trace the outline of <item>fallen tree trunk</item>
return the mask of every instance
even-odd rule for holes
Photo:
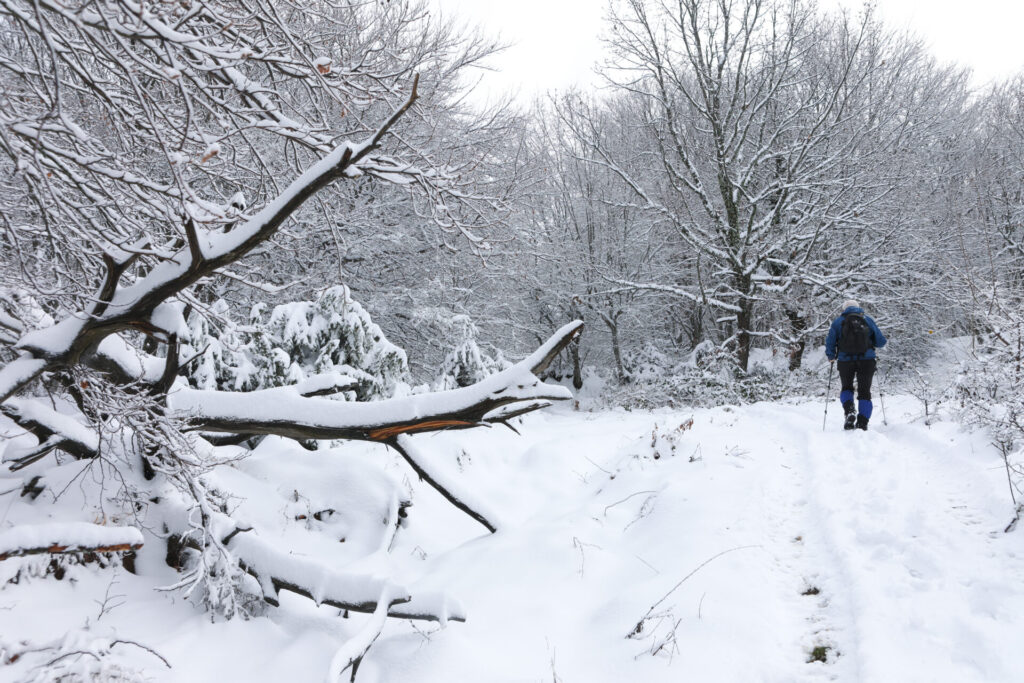
[[[398,435],[445,429],[465,429],[488,423],[502,423],[514,416],[550,405],[550,401],[571,399],[571,394],[566,388],[541,382],[537,376],[564,347],[582,331],[583,323],[576,321],[561,328],[533,354],[510,368],[469,387],[366,403],[341,402],[323,398],[305,397],[285,387],[248,392],[203,391],[183,388],[168,394],[168,405],[172,414],[186,419],[195,429],[206,432],[260,435],[272,434],[298,439],[344,439],[394,443]]]
[[[53,523],[24,525],[0,532],[0,561],[11,558],[39,554],[101,553],[136,551],[143,546],[143,538],[141,532],[133,527],[110,527],[81,522],[72,523]]]

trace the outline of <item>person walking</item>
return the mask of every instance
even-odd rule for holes
[[[857,301],[850,299],[843,302],[843,311],[831,324],[825,343],[825,353],[830,362],[836,362],[841,382],[840,400],[845,414],[844,429],[849,430],[856,428],[867,430],[873,407],[870,394],[872,379],[877,366],[875,349],[884,347],[887,340],[871,317],[866,315]],[[854,405],[854,383],[856,379],[857,406]]]

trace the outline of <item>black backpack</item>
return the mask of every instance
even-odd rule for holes
[[[873,347],[872,331],[861,313],[848,313],[843,318],[838,341],[838,350],[843,353],[854,356],[863,355]]]

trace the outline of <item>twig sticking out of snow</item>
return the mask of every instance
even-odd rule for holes
[[[704,561],[684,577],[667,592],[667,593],[654,603],[626,637],[629,638],[637,638],[644,630],[644,625],[648,618],[650,618],[656,609],[661,604],[686,581],[694,575],[701,569],[709,564],[713,561],[725,555],[739,550],[757,548],[762,547],[758,545],[748,545],[731,548],[720,552]]]

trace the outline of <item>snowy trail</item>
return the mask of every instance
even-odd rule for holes
[[[664,682],[1019,683],[1024,677],[1024,528],[1003,534],[1012,512],[1002,462],[983,434],[966,432],[953,423],[921,424],[915,399],[887,396],[889,426],[876,419],[870,432],[843,433],[837,413],[823,433],[820,403],[769,404],[690,411],[553,412],[528,416],[516,434],[500,427],[416,437],[430,467],[489,505],[506,524],[492,536],[421,482],[412,481],[414,504],[390,554],[374,554],[363,568],[420,591],[444,591],[462,602],[468,621],[446,627],[391,620],[359,668],[358,683]],[[249,621],[214,622],[187,602],[152,588],[178,580],[158,554],[142,555],[138,575],[83,568],[73,581],[25,580],[0,589],[0,641],[23,637],[44,643],[71,627],[94,622],[105,594],[132,596],[97,623],[98,631],[144,642],[174,664],[168,670],[140,655],[138,662],[155,681],[247,680],[256,683],[323,680],[334,652],[369,620],[283,593],[283,608]],[[281,459],[271,453],[245,462],[275,486],[286,471],[300,480],[316,480],[324,456],[302,451]],[[342,462],[360,472],[411,480],[402,460],[354,444]],[[254,487],[245,513],[267,528],[296,509],[266,504],[274,492]],[[323,474],[303,495],[325,500],[371,495],[365,475],[353,490]],[[323,553],[323,545],[301,545],[289,536],[285,540],[297,555]],[[370,541],[347,533],[346,547]]]
[[[962,436],[949,425],[940,424],[930,429],[900,425],[856,435],[827,434],[813,437],[811,450],[824,455],[808,459],[810,506],[817,522],[807,539],[828,547],[846,576],[845,591],[856,640],[840,645],[858,665],[860,680],[1020,681],[1024,662],[1016,652],[1024,624],[1020,615],[1022,567],[1019,538],[1000,533],[1008,518],[1007,505],[990,486],[991,477],[964,453]]]
[[[1024,656],[1017,644],[1024,631],[1024,546],[1020,534],[1002,534],[1011,508],[997,460],[980,435],[970,435],[951,424],[912,424],[913,399],[887,398],[892,425],[872,424],[872,432],[843,433],[836,418],[830,432],[821,432],[821,404],[768,404],[682,413],[553,415],[530,422],[518,442],[492,433],[443,437],[478,455],[473,465],[499,454],[507,470],[491,464],[465,472],[483,492],[506,490],[501,506],[519,511],[521,523],[442,554],[431,566],[435,580],[456,587],[472,616],[464,627],[438,632],[426,648],[404,639],[397,627],[391,641],[378,645],[378,681],[518,680],[785,681],[1020,681],[1024,675]],[[680,425],[692,414],[695,425],[679,438],[675,457],[652,458],[652,429]],[[723,551],[670,594],[637,638],[624,637],[652,605],[692,570]]]

